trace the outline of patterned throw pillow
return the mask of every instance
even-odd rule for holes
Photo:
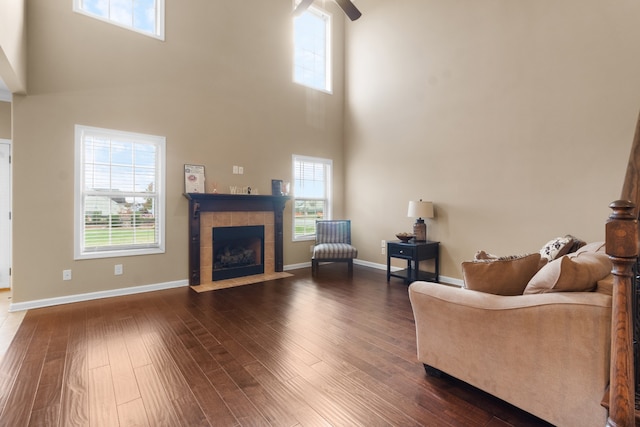
[[[572,247],[574,243],[574,238],[569,235],[562,237],[558,237],[546,243],[540,251],[539,250],[541,256],[547,258],[550,262],[568,253]]]

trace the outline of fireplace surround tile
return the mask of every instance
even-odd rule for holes
[[[211,274],[213,263],[213,250],[212,229],[216,227],[240,226],[253,225],[264,225],[264,251],[263,258],[265,274],[270,274],[275,272],[275,260],[274,253],[275,249],[274,222],[274,213],[269,211],[259,212],[237,212],[204,212],[201,214],[200,241],[200,270],[201,284],[207,283],[212,281]]]
[[[213,194],[184,194],[189,201],[189,232],[190,240],[189,249],[190,286],[198,285],[212,282],[212,266],[213,250],[212,231],[213,227],[220,227],[254,225],[264,225],[264,252],[263,257],[265,274],[283,272],[283,212],[288,196],[237,195]]]

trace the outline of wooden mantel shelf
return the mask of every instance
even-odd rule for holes
[[[257,194],[238,194],[200,193],[185,193],[184,196],[191,201],[195,201],[206,204],[207,208],[203,207],[203,212],[226,212],[236,210],[234,209],[229,209],[228,204],[243,207],[239,210],[251,211],[262,210],[274,210],[269,206],[276,206],[284,208],[285,203],[291,198],[288,196],[276,196]],[[265,207],[269,209],[262,209]]]
[[[202,212],[247,212],[270,211],[274,212],[274,244],[275,272],[283,272],[283,213],[286,202],[291,198],[287,196],[267,195],[223,194],[184,193],[189,202],[189,284],[192,286],[201,284],[200,269],[200,217]]]

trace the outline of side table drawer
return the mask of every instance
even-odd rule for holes
[[[407,247],[395,244],[388,244],[388,252],[389,256],[398,258],[402,258],[413,259],[415,254],[415,249],[411,247]]]

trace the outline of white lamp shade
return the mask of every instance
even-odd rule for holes
[[[424,201],[420,200],[418,201],[410,201],[409,203],[408,212],[407,216],[414,218],[433,218],[434,214],[433,203],[429,201]]]

